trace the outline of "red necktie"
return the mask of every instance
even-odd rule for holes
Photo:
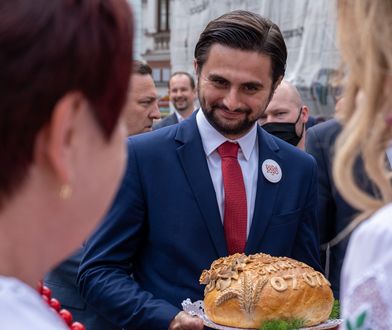
[[[222,170],[224,189],[224,224],[225,236],[229,254],[239,253],[243,253],[245,249],[247,224],[247,209],[246,194],[242,172],[237,158],[239,146],[238,144],[226,141],[226,142],[219,146],[217,150],[222,160]]]

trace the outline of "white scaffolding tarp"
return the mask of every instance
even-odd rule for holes
[[[172,0],[171,53],[172,71],[183,70],[193,72],[193,56],[194,48],[201,32],[209,21],[228,11],[236,9],[246,9],[268,17],[279,26],[284,36],[288,50],[288,58],[286,74],[286,79],[292,82],[299,89],[304,101],[311,109],[311,113],[317,115],[332,115],[334,100],[333,95],[334,91],[330,84],[330,79],[339,67],[340,61],[336,45],[336,23],[334,1],[328,0],[211,0]]]

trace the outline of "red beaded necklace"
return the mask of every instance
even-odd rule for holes
[[[56,299],[51,297],[51,291],[48,287],[44,286],[42,281],[40,281],[38,285],[37,290],[41,296],[42,296],[43,300],[47,302],[51,309],[58,313],[61,318],[65,321],[70,330],[86,330],[85,326],[82,323],[78,322],[73,322],[73,318],[71,312],[66,309],[62,309],[59,300]]]

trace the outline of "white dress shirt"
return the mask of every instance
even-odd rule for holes
[[[254,212],[255,200],[257,188],[259,153],[257,139],[257,123],[245,136],[233,141],[226,138],[220,133],[209,123],[201,109],[200,109],[196,116],[197,125],[200,133],[203,146],[206,156],[209,170],[215,191],[222,222],[223,224],[224,206],[224,191],[221,164],[221,158],[216,150],[220,145],[226,141],[236,142],[240,146],[238,154],[238,159],[243,175],[246,194],[247,206],[247,237],[251,226]]]
[[[187,118],[185,118],[176,110],[174,110],[174,112],[177,118],[178,122],[179,123],[186,119]],[[198,109],[195,109],[192,111],[196,111]]]
[[[178,122],[178,123],[182,122],[185,118],[180,114],[176,111],[174,111],[175,114],[177,118]]]
[[[58,315],[50,309],[48,305],[34,289],[17,279],[16,278],[0,276],[0,329],[25,330],[65,330],[69,329],[64,322]]]

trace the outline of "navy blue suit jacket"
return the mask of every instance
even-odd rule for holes
[[[173,113],[171,114],[159,121],[155,124],[153,126],[153,130],[176,124],[178,123],[178,119],[176,113]]]
[[[323,246],[330,241],[351,222],[359,212],[345,201],[337,190],[333,180],[332,169],[335,142],[341,130],[341,125],[334,119],[332,119],[314,126],[308,129],[306,134],[306,151],[316,158],[318,168],[319,196],[318,214],[318,218],[320,233],[320,242]],[[329,255],[329,261],[327,264],[325,247],[321,252],[322,263],[329,269],[327,276],[331,284],[336,299],[339,298],[340,282],[340,278],[341,270],[347,246],[350,237],[348,236],[336,245],[330,248]],[[357,159],[354,168],[354,176],[360,187],[372,194],[374,189],[371,184],[365,173],[361,159]]]
[[[101,316],[83,300],[79,293],[76,282],[78,270],[82,255],[82,249],[79,250],[48,273],[45,278],[45,285],[51,289],[52,293],[52,297],[57,299],[60,301],[62,308],[68,309],[72,314],[74,320],[83,323],[87,330],[121,330],[121,328],[115,326]]]
[[[102,225],[87,242],[79,273],[80,290],[85,299],[114,323],[128,329],[167,329],[172,319],[181,310],[181,302],[188,297],[193,301],[203,299],[203,286],[198,283],[203,269],[208,269],[213,260],[227,255],[224,231],[201,139],[194,115],[179,124],[129,138],[128,145],[129,157],[126,175],[113,206]],[[246,254],[262,252],[277,256],[288,256],[302,261],[320,270],[318,230],[316,220],[317,188],[316,164],[312,157],[281,140],[270,135],[258,126],[257,131],[260,157],[256,200],[253,220],[246,246]],[[280,165],[283,174],[280,183],[270,183],[263,175],[260,164],[267,159],[273,159]]]

